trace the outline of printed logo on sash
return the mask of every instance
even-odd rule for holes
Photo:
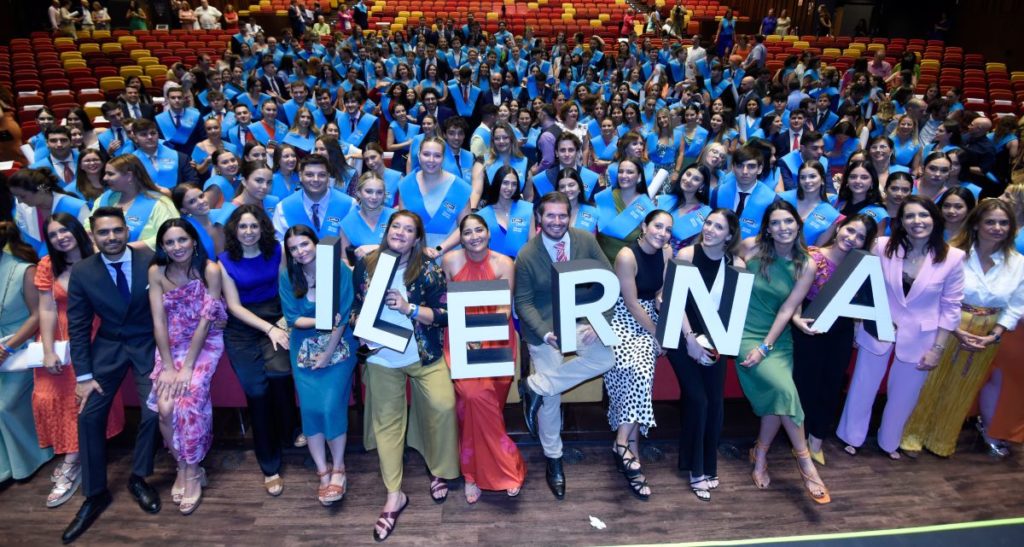
[[[126,215],[126,219],[127,223],[133,224],[141,221],[141,217],[134,215]]]
[[[514,224],[516,224],[521,226],[526,224],[526,219],[521,218],[517,217],[513,217],[509,220]]]
[[[594,217],[590,213],[585,211],[582,211],[578,214],[580,214],[582,218],[588,221],[589,221]]]
[[[739,221],[746,226],[751,227],[755,226],[755,223],[753,219],[746,218],[740,217]]]
[[[328,216],[327,218],[326,216],[327,223],[328,222],[334,225],[340,223],[340,218],[336,216]]]
[[[456,212],[456,208],[455,204],[451,202],[446,200],[441,204],[444,210],[443,215],[446,218],[450,217]]]
[[[819,213],[814,212],[816,213],[812,213],[813,218],[819,222],[825,222],[826,220],[824,216]]]

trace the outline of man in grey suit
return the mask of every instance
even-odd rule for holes
[[[106,424],[113,399],[128,370],[132,370],[140,401],[145,401],[151,392],[150,375],[154,366],[155,344],[149,297],[147,271],[153,256],[152,250],[127,247],[128,232],[122,209],[114,207],[100,207],[90,217],[93,238],[100,252],[82,260],[73,266],[68,288],[68,323],[71,357],[77,379],[76,394],[79,404],[79,441],[83,472],[83,488],[86,500],[63,535],[63,543],[70,543],[87,530],[113,500],[107,486],[106,465]],[[143,403],[128,485],[128,489],[145,512],[158,513],[161,507],[158,493],[142,478],[153,473],[153,458],[158,424],[157,415]],[[101,321],[94,339],[92,328],[95,316]]]
[[[565,480],[562,459],[560,396],[564,392],[587,380],[603,374],[614,366],[614,357],[611,349],[602,344],[593,328],[586,322],[578,323],[576,332],[578,348],[576,356],[564,362],[553,324],[551,286],[553,263],[586,258],[598,260],[610,270],[611,266],[592,234],[569,227],[570,203],[563,193],[549,192],[538,201],[534,210],[535,220],[542,230],[540,236],[532,238],[519,252],[515,266],[515,285],[514,300],[522,334],[528,345],[534,373],[523,379],[520,386],[527,426],[531,434],[539,437],[547,460],[546,477],[550,489],[559,500],[565,495]],[[613,310],[608,310],[605,315],[610,322]]]

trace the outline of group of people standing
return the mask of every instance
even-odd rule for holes
[[[72,542],[111,504],[105,469],[105,440],[124,429],[118,389],[130,368],[142,405],[128,487],[144,511],[160,511],[160,495],[148,483],[158,434],[178,466],[170,497],[184,515],[196,511],[209,478],[201,464],[212,443],[211,379],[225,354],[246,395],[262,488],[273,497],[284,492],[282,443],[305,443],[316,466],[318,503],[334,505],[348,493],[345,457],[350,402],[358,362],[365,387],[363,445],[378,452],[387,498],[372,533],[377,540],[389,538],[410,499],[403,489],[403,451],[413,446],[426,460],[431,498],[443,503],[453,479],[465,477],[465,500],[474,504],[486,489],[519,495],[527,469],[501,417],[513,377],[452,380],[448,368],[446,285],[453,281],[509,280],[514,301],[508,313],[511,350],[525,342],[530,364],[520,385],[527,428],[541,440],[548,488],[561,500],[567,488],[561,437],[560,394],[598,375],[606,381],[612,456],[631,494],[646,501],[655,491],[644,473],[639,442],[656,424],[652,401],[656,360],[666,355],[683,393],[679,466],[696,498],[707,502],[721,482],[717,467],[727,360],[708,341],[707,310],[687,300],[680,348],[662,348],[656,336],[668,264],[675,258],[695,265],[716,307],[734,267],[757,273],[736,364],[741,386],[762,424],[749,455],[754,486],[769,488],[768,452],[780,429],[786,430],[807,494],[819,504],[832,498],[816,467],[825,464],[823,442],[835,433],[851,455],[863,448],[878,387],[888,370],[887,400],[877,444],[893,459],[925,449],[948,456],[978,391],[986,427],[1013,398],[1015,371],[990,369],[1003,334],[1015,327],[1023,307],[1024,190],[1002,185],[982,156],[998,146],[1005,157],[1017,145],[1014,137],[992,134],[989,120],[959,113],[952,120],[967,124],[963,149],[939,136],[925,155],[912,102],[871,87],[858,71],[841,92],[812,58],[774,76],[706,53],[696,38],[689,47],[642,48],[631,35],[616,58],[595,39],[558,40],[550,50],[534,36],[480,36],[478,23],[466,27],[339,37],[329,49],[314,40],[240,33],[223,61],[192,72],[189,87],[168,84],[164,111],[146,120],[142,86],[103,106],[110,127],[75,145],[54,119],[30,144],[36,158],[0,187],[0,281],[4,282],[0,361],[38,337],[44,352],[44,368],[0,375],[4,428],[0,433],[15,478],[29,476],[55,453],[64,454],[46,503],[57,507],[81,488],[87,498],[63,538]],[[552,319],[551,265],[584,258],[598,261],[618,276],[622,294],[605,316],[620,342],[607,348],[585,320],[576,326],[576,354],[566,361]],[[841,319],[825,333],[801,314],[855,249],[879,256],[897,341],[881,342],[871,322]],[[385,250],[400,257],[379,319],[414,333],[402,352],[352,336],[371,279]],[[344,249],[334,328],[316,330],[316,245],[337,236]],[[886,120],[875,115],[869,94],[908,113]],[[844,402],[845,372],[857,344],[856,368]],[[986,437],[991,453],[1006,456],[1005,439]]]

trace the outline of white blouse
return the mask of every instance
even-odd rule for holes
[[[991,254],[994,265],[987,273],[983,271],[975,246],[965,263],[964,297],[963,302],[974,306],[998,308],[1002,310],[998,323],[1008,330],[1012,330],[1024,312],[1024,256],[1014,252],[1007,256],[1001,251]]]

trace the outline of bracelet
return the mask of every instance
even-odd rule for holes
[[[269,335],[271,331],[275,328],[276,328],[276,325],[272,324],[271,324],[269,328],[266,330],[265,334]]]
[[[994,337],[993,338],[993,343],[1000,343],[1001,341],[1002,336],[1001,334],[997,334],[993,332],[990,332],[990,336]]]
[[[415,320],[418,315],[419,311],[419,306],[418,306],[414,304],[410,304],[410,311],[407,315],[408,319]]]
[[[9,346],[3,343],[0,343],[0,350],[7,354],[13,354],[14,350]]]
[[[944,350],[945,346],[944,345],[939,343],[935,343],[932,347],[933,349]]]
[[[762,343],[757,347],[758,351],[762,353],[763,357],[767,357],[769,353],[773,350],[773,345]]]

